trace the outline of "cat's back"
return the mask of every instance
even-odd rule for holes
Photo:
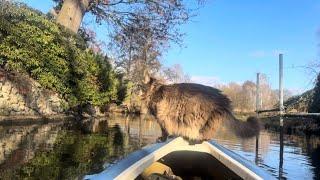
[[[157,111],[164,109],[171,111],[178,112],[176,113],[189,111],[191,113],[194,111],[207,111],[207,113],[213,110],[231,110],[230,100],[226,96],[221,93],[221,91],[215,88],[198,84],[192,83],[179,83],[181,84],[162,85],[158,90],[153,93],[151,99],[150,103],[152,108]]]
[[[154,93],[153,94],[151,100],[155,102],[164,101],[162,100],[173,101],[193,101],[197,102],[197,104],[201,103],[205,103],[207,105],[223,106],[224,107],[230,108],[230,101],[226,96],[222,94],[220,90],[212,87],[206,86],[200,84],[190,83],[181,83],[179,84],[163,85]]]

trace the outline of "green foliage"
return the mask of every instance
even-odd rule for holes
[[[117,76],[107,58],[88,49],[87,44],[83,38],[66,30],[40,12],[32,9],[23,4],[17,3],[11,3],[4,1],[0,1],[0,67],[10,70],[28,74],[37,81],[44,87],[55,91],[62,95],[67,101],[69,107],[85,104],[90,104],[100,106],[117,100],[117,96],[119,84]]]

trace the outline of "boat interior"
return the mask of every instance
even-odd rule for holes
[[[186,150],[180,151],[175,151],[168,154],[163,157],[144,170],[136,179],[139,180],[161,180],[172,179],[181,180],[179,179],[188,180],[194,180],[231,179],[242,179],[240,177],[214,157],[210,154],[205,152],[190,151]]]

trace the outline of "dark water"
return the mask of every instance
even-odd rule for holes
[[[154,143],[161,134],[158,124],[154,120],[149,117],[128,117],[116,115],[106,118],[88,120],[82,123],[75,123],[72,121],[63,121],[39,124],[9,125],[0,126],[0,179],[75,179],[80,178],[87,174],[97,173],[128,154],[150,143]],[[227,132],[223,132],[213,139],[246,158],[254,162],[271,173],[276,177],[283,179],[320,179],[320,138],[313,136],[302,136],[284,135],[282,144],[279,140],[279,133],[263,131],[259,138],[258,149],[256,146],[256,139],[239,139]]]

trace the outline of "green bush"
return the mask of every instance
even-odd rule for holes
[[[36,80],[44,87],[55,91],[62,95],[67,101],[70,107],[88,103],[99,106],[106,104],[112,101],[117,101],[117,89],[119,86],[119,80],[108,60],[105,56],[98,54],[87,48],[87,43],[80,36],[68,31],[40,12],[30,8],[23,4],[19,3],[11,3],[4,1],[0,1],[0,67],[10,71],[17,71],[22,73],[26,73]]]

